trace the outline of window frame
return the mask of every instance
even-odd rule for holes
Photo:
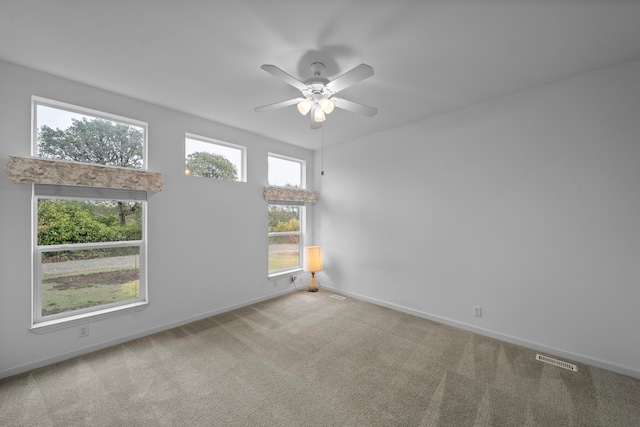
[[[268,159],[272,158],[301,164],[300,179],[300,187],[295,188],[306,189],[306,161],[301,159],[296,158],[275,153],[269,151],[268,155]],[[287,187],[271,183],[269,179],[269,167],[267,172],[267,180],[270,186],[281,187]]]
[[[306,211],[306,207],[303,203],[295,202],[274,201],[267,204],[267,213],[270,206],[294,206],[299,208],[299,230],[291,232],[269,232],[267,229],[267,250],[269,250],[269,237],[286,236],[298,236],[298,255],[299,265],[271,271],[268,270],[268,277],[272,278],[280,276],[284,276],[295,272],[299,272],[303,270],[303,251],[305,239]],[[267,253],[267,261],[269,258],[269,253]]]
[[[144,132],[143,138],[142,157],[142,168],[130,168],[140,170],[148,170],[148,124],[142,121],[89,108],[75,105],[64,102],[33,95],[32,98],[32,127],[31,156],[45,159],[62,160],[58,159],[38,156],[38,142],[37,138],[38,130],[38,104],[50,108],[66,111],[72,113],[120,123],[142,128]],[[96,163],[82,162],[88,164],[94,164]]]
[[[187,155],[186,150],[187,139],[195,140],[196,141],[228,148],[239,150],[241,154],[240,169],[238,172],[238,180],[217,179],[222,181],[237,182],[247,182],[247,147],[241,145],[203,136],[190,133],[185,133],[184,157],[185,159],[185,171],[186,169],[186,159]],[[209,178],[213,180],[217,178]]]
[[[305,245],[306,227],[306,207],[304,203],[291,201],[290,202],[278,200],[279,201],[268,201],[267,206],[267,215],[270,206],[274,205],[279,206],[298,206],[300,210],[299,213],[299,232],[274,232],[272,233],[267,230],[267,261],[269,258],[269,237],[280,235],[298,235],[299,245],[299,265],[294,267],[290,267],[278,270],[268,271],[268,277],[271,279],[293,273],[299,272],[303,270],[303,249]],[[267,180],[270,186],[286,188],[288,187],[272,183],[269,178],[270,170],[269,163],[269,159],[272,158],[300,164],[300,186],[294,188],[306,189],[306,160],[271,152],[268,152],[267,163],[268,163]]]
[[[135,194],[147,196],[145,192],[140,190],[102,189],[86,187],[74,187],[34,184],[33,188],[32,201],[32,270],[33,274],[32,285],[32,315],[31,330],[41,329],[50,330],[56,327],[84,323],[97,317],[101,318],[139,309],[148,304],[147,255],[147,198]],[[138,297],[134,299],[42,316],[42,270],[41,253],[46,252],[69,250],[85,250],[90,249],[113,248],[119,247],[138,247],[139,274]],[[38,200],[118,201],[137,202],[141,204],[141,239],[137,240],[110,242],[98,242],[52,245],[38,245]]]
[[[30,331],[38,333],[43,333],[77,325],[100,319],[138,311],[149,303],[148,291],[147,254],[147,192],[143,190],[135,190],[120,188],[80,187],[66,185],[32,184],[31,209],[32,233],[31,240],[31,270],[32,274],[31,299],[31,322]],[[139,246],[139,273],[138,298],[43,316],[42,311],[42,272],[41,253],[53,250],[62,250],[123,247],[121,246]],[[141,202],[141,226],[142,236],[141,240],[114,242],[97,242],[77,244],[53,245],[38,245],[38,199],[97,200],[108,200]],[[148,170],[148,123],[137,120],[80,106],[33,95],[31,108],[32,114],[31,155],[36,158],[63,161],[67,160],[38,156],[38,105],[92,118],[101,119],[141,128],[143,132],[141,167],[128,167],[132,170]],[[96,165],[90,162],[80,162],[89,165]]]

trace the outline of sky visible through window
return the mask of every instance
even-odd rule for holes
[[[287,186],[288,184],[300,188],[302,187],[301,177],[302,165],[300,162],[278,158],[278,157],[269,156],[268,163],[268,177],[269,185],[274,186]]]
[[[37,125],[39,129],[42,125],[46,125],[53,129],[57,129],[58,128],[62,130],[69,128],[72,124],[72,119],[82,120],[83,117],[89,117],[81,114],[55,108],[53,108],[43,105],[37,104]]]

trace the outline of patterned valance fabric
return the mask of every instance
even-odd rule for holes
[[[158,192],[162,190],[162,177],[160,173],[129,168],[99,165],[42,158],[10,156],[5,168],[9,181],[16,183],[30,183],[75,186],[144,190]]]
[[[315,203],[317,200],[317,193],[314,191],[296,188],[282,187],[276,187],[270,186],[268,187],[264,187],[263,194],[264,199],[270,201],[283,201],[288,202],[311,203]]]

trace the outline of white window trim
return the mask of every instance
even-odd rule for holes
[[[148,294],[147,249],[147,213],[146,192],[138,190],[76,187],[63,185],[44,185],[32,184],[32,205],[31,209],[32,231],[32,257],[31,264],[32,280],[31,323],[30,330],[39,334],[73,326],[95,320],[138,311],[149,303]],[[139,290],[140,294],[136,300],[99,306],[83,310],[69,312],[65,315],[41,316],[41,271],[39,254],[43,251],[37,244],[38,224],[37,200],[39,197],[93,200],[117,200],[142,202],[141,224],[142,230],[142,240],[122,242],[110,242],[109,245],[140,246],[139,256],[140,266]],[[142,168],[131,168],[131,170],[146,171],[148,166],[148,123],[122,116],[33,95],[31,99],[32,114],[31,119],[31,155],[37,159],[38,105],[139,127],[143,129]],[[59,245],[63,247],[71,247],[77,245]]]
[[[139,256],[140,260],[140,297],[134,301],[120,302],[74,310],[72,315],[67,312],[63,312],[51,315],[44,316],[41,314],[42,304],[42,269],[41,256],[43,252],[51,252],[65,250],[75,250],[96,249],[126,247],[138,247],[141,253],[144,249],[144,243],[141,239],[136,241],[114,242],[95,243],[36,246],[34,252],[34,270],[35,278],[33,290],[33,326],[43,323],[56,323],[68,317],[89,317],[93,312],[112,309],[122,306],[127,306],[133,303],[137,304],[146,301],[146,280],[143,280],[142,267],[144,261],[142,256]],[[100,306],[100,310],[95,308]]]
[[[295,205],[300,207],[300,228],[299,232],[294,232],[299,235],[299,259],[300,265],[292,268],[276,270],[268,272],[268,278],[272,280],[295,273],[303,271],[303,266],[304,262],[303,257],[303,249],[305,245],[306,235],[306,207],[304,202],[279,200],[267,200],[267,206],[272,205]],[[301,164],[300,190],[306,190],[306,161],[302,159],[297,158],[270,152],[268,152],[268,158],[272,157]],[[267,242],[269,237],[281,233],[267,233]],[[286,187],[274,186],[269,183],[270,187],[288,188]],[[283,232],[286,233],[295,233],[293,232]]]
[[[40,333],[52,331],[107,317],[111,317],[139,310],[148,304],[147,246],[146,241],[147,208],[146,197],[135,197],[147,193],[128,190],[98,189],[78,187],[33,185],[32,194],[32,300],[31,331]],[[43,317],[41,303],[42,297],[41,282],[42,276],[41,253],[48,250],[65,249],[85,249],[124,246],[138,246],[140,263],[139,270],[139,297],[135,300],[102,305]],[[38,225],[38,216],[37,200],[40,198],[76,200],[113,200],[115,194],[120,194],[114,199],[125,201],[137,201],[142,203],[141,223],[142,231],[142,240],[118,242],[106,242],[41,246],[37,245]]]
[[[303,257],[303,249],[305,245],[306,228],[306,208],[304,204],[298,203],[289,203],[269,202],[268,205],[292,205],[300,207],[300,230],[296,232],[267,232],[267,247],[268,245],[268,238],[274,236],[299,235],[299,265],[294,267],[271,271],[268,272],[268,278],[273,279],[302,271],[304,262]]]
[[[185,143],[187,138],[192,139],[203,142],[227,147],[240,150],[241,152],[241,170],[239,175],[238,180],[234,181],[226,180],[223,181],[238,182],[247,182],[247,148],[244,146],[232,143],[211,138],[203,136],[190,133],[185,133]],[[186,158],[186,149],[184,158]]]
[[[300,189],[306,189],[306,161],[301,159],[269,152],[267,157],[272,157],[294,162],[301,164],[301,182]],[[269,186],[274,186],[270,183],[269,183]]]
[[[150,303],[147,300],[114,307],[108,307],[90,312],[66,317],[62,319],[49,320],[30,325],[30,331],[40,334],[86,324],[90,322],[123,315],[138,312]]]

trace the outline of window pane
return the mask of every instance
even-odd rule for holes
[[[269,272],[278,270],[294,268],[301,265],[300,258],[300,235],[289,235],[287,236],[273,236],[269,237],[269,255],[268,259],[269,267]]]
[[[48,199],[40,198],[38,202],[38,246],[66,244],[125,241],[142,240],[142,202],[114,201],[92,201],[82,200]]]
[[[187,137],[185,140],[185,175],[236,181],[245,181],[245,176],[243,168],[245,148],[235,147],[230,144],[216,143],[202,139],[196,139]]]
[[[127,247],[92,249],[67,251],[45,252],[41,253],[42,271],[41,296],[41,315],[46,316],[93,307],[134,301],[140,299],[140,248],[136,246]]]
[[[286,269],[289,269],[301,266],[300,249],[301,251],[300,232],[300,214],[301,208],[297,206],[279,205],[269,204],[268,212],[269,251],[268,254],[269,272]]]
[[[289,232],[300,231],[300,206],[294,206],[269,204],[268,211],[268,228],[269,233],[278,232]]]
[[[269,185],[274,186],[278,186],[298,188],[302,188],[303,161],[290,160],[275,156],[268,156],[268,177]]]
[[[75,110],[62,108],[36,103],[36,156],[41,157],[105,165],[127,167],[142,169],[145,134],[145,128],[131,124],[106,118],[82,112],[79,107]]]

